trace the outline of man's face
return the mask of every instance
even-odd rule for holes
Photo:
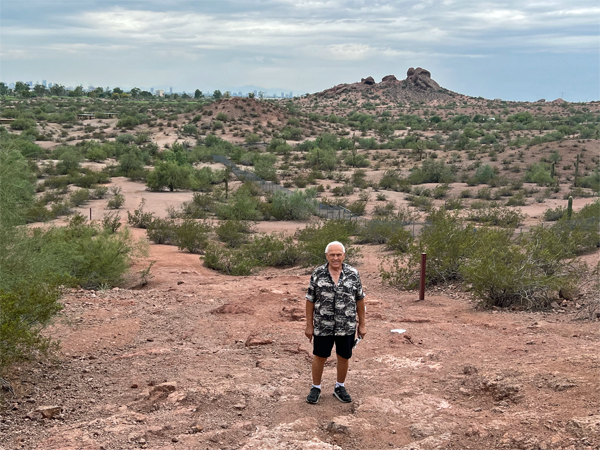
[[[341,269],[345,256],[341,246],[338,244],[334,244],[329,247],[329,251],[326,255],[327,260],[331,268],[337,270]]]

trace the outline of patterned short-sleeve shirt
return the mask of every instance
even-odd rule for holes
[[[306,296],[307,300],[314,303],[314,314],[313,323],[315,336],[334,336],[350,335],[356,333],[357,317],[356,302],[362,300],[365,296],[358,271],[350,265],[344,264],[337,285],[335,285],[328,269],[328,264],[317,267],[312,275]]]

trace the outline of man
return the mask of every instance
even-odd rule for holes
[[[357,330],[357,315],[358,317],[358,335],[360,339],[366,335],[364,294],[358,270],[343,262],[345,258],[345,247],[339,242],[335,241],[328,244],[325,250],[327,263],[315,269],[312,275],[306,296],[306,310],[307,324],[305,334],[313,344],[312,387],[307,399],[308,403],[314,404],[318,402],[321,392],[321,380],[325,362],[330,355],[335,342],[337,358],[337,380],[333,395],[342,402],[347,403],[353,401],[344,386]]]

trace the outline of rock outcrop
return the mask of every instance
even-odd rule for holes
[[[369,77],[361,79],[361,83],[368,85],[374,85],[375,83],[375,81],[373,77],[369,76]]]
[[[407,72],[407,80],[411,83],[416,87],[423,89],[439,90],[440,86],[438,83],[431,79],[431,73],[428,71],[419,67],[417,69],[409,68]]]
[[[382,78],[382,82],[386,82],[397,81],[397,78],[393,75],[387,75]]]

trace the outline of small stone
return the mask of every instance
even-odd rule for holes
[[[551,307],[556,309],[560,307],[558,303],[554,301],[554,302],[551,303]]]
[[[177,285],[181,285],[184,284],[184,281],[179,281],[178,280]]]
[[[62,407],[58,406],[40,406],[34,411],[41,413],[41,415],[45,418],[49,419],[57,417],[61,413],[62,409]]]
[[[347,426],[340,424],[337,423],[332,421],[328,425],[326,429],[329,432],[335,434],[348,434],[349,430]]]
[[[131,389],[136,389],[138,388],[138,384],[136,383],[132,383],[130,386]]]
[[[173,437],[171,440],[171,442],[175,443],[179,442],[179,439],[177,437]]]

